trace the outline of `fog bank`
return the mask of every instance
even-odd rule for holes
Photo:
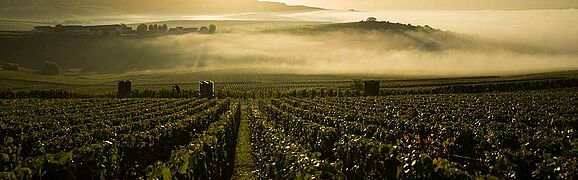
[[[321,11],[301,13],[252,13],[217,15],[165,17],[169,20],[197,20],[202,19],[223,20],[302,21],[321,21],[329,23],[355,22],[371,16],[381,20],[416,25],[427,25],[441,30],[430,33],[402,31],[360,31],[353,29],[332,29],[309,33],[284,29],[283,22],[278,22],[279,26],[268,24],[256,24],[244,26],[239,24],[219,28],[219,33],[211,35],[192,34],[163,36],[152,38],[119,39],[111,41],[104,40],[88,43],[78,42],[60,45],[40,45],[35,49],[25,45],[17,46],[13,43],[8,43],[14,50],[8,48],[2,53],[16,62],[24,60],[36,61],[28,64],[39,64],[46,60],[56,61],[70,68],[91,68],[110,69],[114,67],[121,69],[169,69],[174,68],[195,70],[237,68],[260,69],[275,69],[280,73],[319,74],[348,74],[352,73],[371,74],[424,75],[502,75],[578,69],[578,10],[574,9],[560,10],[474,11],[385,11],[377,12]],[[159,16],[150,16],[151,20],[158,20]],[[138,16],[143,22],[148,16]],[[268,28],[282,29],[268,32]]]
[[[428,50],[419,47],[421,41],[416,42],[411,40],[419,35],[408,38],[382,32],[346,32],[331,32],[308,35],[302,35],[290,33],[223,33],[209,36],[197,35],[185,35],[155,40],[153,45],[167,44],[167,48],[156,48],[165,50],[166,54],[180,55],[181,62],[188,67],[197,69],[208,68],[255,68],[278,69],[280,73],[319,74],[393,74],[416,75],[502,75],[578,69],[578,53],[559,53],[555,51],[547,51],[537,52],[528,50],[527,47],[494,42],[476,41],[478,39],[469,39],[462,42],[454,42],[439,40],[434,42],[439,43],[440,49]],[[188,44],[204,44],[201,46]]]

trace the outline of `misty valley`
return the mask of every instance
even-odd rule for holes
[[[148,35],[129,34],[120,36],[100,37],[84,35],[10,34],[4,35],[0,42],[5,47],[1,51],[1,58],[10,61],[18,61],[20,66],[38,71],[45,61],[55,62],[65,70],[70,69],[84,73],[115,73],[139,70],[165,70],[173,68],[196,70],[242,68],[260,68],[275,67],[286,72],[298,72],[302,74],[337,73],[358,73],[393,74],[406,73],[414,75],[443,75],[449,73],[453,75],[483,75],[497,72],[502,74],[528,72],[538,69],[542,71],[563,70],[576,64],[572,57],[558,59],[556,64],[549,63],[548,57],[538,58],[530,56],[536,48],[490,42],[451,32],[437,29],[427,26],[382,22],[376,20],[347,23],[315,23],[311,24],[290,22],[256,22],[248,21],[244,24],[237,22],[219,21],[199,22],[193,21],[157,22],[153,24],[170,24],[174,27],[185,27],[202,23],[215,24],[219,29],[218,33],[206,35],[196,33],[177,35],[166,34]],[[493,62],[509,60],[500,66],[492,66]],[[198,31],[199,26],[192,26],[190,31]],[[491,54],[492,59],[482,59]],[[463,73],[455,70],[465,68]],[[136,23],[133,29],[138,28]],[[311,48],[318,49],[312,52]]]

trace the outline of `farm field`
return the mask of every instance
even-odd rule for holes
[[[275,179],[294,178],[309,175],[332,179],[344,177],[348,178],[365,177],[369,179],[439,179],[469,179],[479,177],[497,177],[501,179],[516,178],[524,179],[529,178],[576,178],[576,170],[578,143],[576,129],[577,111],[576,106],[577,90],[564,91],[504,93],[474,94],[415,95],[361,98],[277,99],[256,101],[251,105],[254,131],[253,136],[257,150],[256,155],[265,161],[257,161],[260,176]]]
[[[545,179],[552,178],[577,179],[578,150],[577,109],[578,88],[544,90],[466,94],[393,95],[373,97],[346,97],[231,99],[167,99],[145,98],[116,99],[108,98],[73,99],[24,99],[0,100],[0,137],[2,141],[0,175],[3,179],[50,179],[55,178],[90,179],[99,178],[226,179],[230,178],[293,179],[298,178],[337,179],[363,177],[370,179],[414,179],[418,178],[469,179],[479,178],[522,179],[532,178]]]
[[[239,119],[239,103],[231,100],[181,99],[129,99],[125,100],[109,99],[42,100],[27,99],[1,101],[1,122],[0,136],[3,140],[1,152],[2,157],[0,179],[37,179],[58,179],[63,178],[78,179],[113,178],[132,179],[160,174],[166,175],[167,168],[156,171],[155,164],[168,163],[179,170],[174,172],[185,172],[184,177],[201,177],[196,172],[204,172],[207,177],[219,177],[226,173],[229,158],[233,157],[230,149],[234,149],[235,134]],[[183,157],[192,162],[203,162],[198,164],[179,164]]]
[[[505,91],[534,90],[573,87],[578,86],[578,70],[515,75],[493,76],[455,77],[381,75],[358,75],[344,74],[340,75],[286,74],[259,72],[249,69],[227,69],[225,70],[211,70],[191,72],[154,72],[140,71],[121,74],[102,74],[80,75],[47,76],[24,72],[0,71],[0,98],[3,92],[22,92],[55,90],[95,97],[108,95],[113,97],[116,92],[118,80],[131,80],[133,84],[133,89],[141,91],[149,90],[158,91],[165,90],[169,92],[174,84],[178,84],[183,90],[198,91],[198,82],[209,79],[214,81],[217,93],[230,91],[256,94],[260,93],[270,97],[274,94],[287,94],[293,91],[312,90],[320,91],[323,89],[327,91],[331,89],[336,91],[359,90],[362,83],[361,79],[375,79],[381,82],[381,89],[383,94],[411,94],[460,93],[467,92],[471,93]],[[475,91],[464,90],[464,88],[474,89]]]

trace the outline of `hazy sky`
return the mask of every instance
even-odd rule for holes
[[[342,9],[349,9],[351,8],[365,10],[401,9],[410,10],[421,9],[436,10],[477,9],[536,9],[559,8],[578,8],[578,0],[269,0],[272,1],[284,2],[290,4],[300,4],[327,8]]]

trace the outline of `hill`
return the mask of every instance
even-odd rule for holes
[[[190,27],[197,27],[210,24],[216,24],[220,33],[210,36],[205,36],[194,34],[178,36],[174,35],[156,37],[117,37],[113,38],[41,36],[27,35],[18,36],[13,33],[0,35],[0,45],[7,47],[0,50],[0,61],[15,63],[25,67],[38,70],[43,67],[44,61],[55,61],[65,69],[79,69],[83,72],[115,73],[135,70],[158,69],[167,69],[176,67],[217,68],[228,65],[254,62],[258,60],[262,63],[275,63],[303,55],[285,55],[281,57],[269,57],[265,56],[268,47],[260,47],[259,40],[268,36],[273,36],[279,40],[288,39],[294,40],[299,44],[306,44],[310,41],[326,41],[330,44],[339,44],[343,47],[353,49],[361,47],[375,47],[384,50],[414,49],[422,51],[438,51],[454,48],[462,48],[469,42],[452,33],[426,27],[386,22],[360,22],[331,24],[312,22],[304,22],[290,21],[284,22],[274,21],[204,21],[170,21],[152,22],[156,24],[167,24],[171,27],[179,26]],[[233,54],[241,48],[236,46],[258,46],[251,54],[242,55]],[[299,47],[290,44],[283,49]],[[137,24],[131,24],[135,29]],[[239,39],[238,42],[230,39]]]
[[[56,62],[63,70],[63,74],[69,75],[130,73],[136,71],[170,71],[176,69],[184,69],[192,71],[237,68],[248,68],[257,71],[269,68],[278,73],[309,74],[391,74],[436,75],[450,74],[454,76],[471,75],[500,75],[576,69],[576,61],[570,57],[537,56],[523,52],[516,51],[515,47],[485,42],[460,34],[424,26],[387,22],[368,21],[345,23],[300,22],[296,21],[199,21],[180,20],[176,21],[159,21],[147,24],[170,24],[169,26],[197,27],[202,25],[217,24],[217,33],[208,35],[196,33],[177,35],[138,35],[114,37],[63,36],[39,36],[14,32],[0,32],[0,46],[5,47],[0,49],[0,62],[13,63],[33,73],[39,73],[47,65],[45,61]],[[134,28],[138,24],[128,24]]]
[[[416,49],[426,51],[437,51],[451,49],[466,49],[480,48],[484,45],[475,42],[471,39],[463,35],[434,28],[427,25],[426,26],[397,23],[386,21],[361,21],[359,22],[320,24],[315,24],[297,27],[269,30],[265,30],[265,32],[280,33],[289,33],[297,35],[305,35],[339,37],[339,39],[347,38],[343,41],[346,41],[353,43],[358,42],[362,44],[377,47],[389,43],[389,48],[396,49]],[[391,44],[393,42],[396,44]]]
[[[15,63],[19,65],[36,71],[42,68],[45,61],[53,61],[61,65],[63,69],[80,69],[82,73],[114,73],[150,69],[167,69],[177,67],[205,67],[203,62],[209,59],[222,59],[221,55],[216,52],[219,47],[211,47],[210,44],[223,42],[220,37],[232,35],[237,36],[243,36],[237,33],[273,28],[292,27],[299,27],[305,25],[315,24],[315,22],[302,22],[290,21],[286,22],[272,21],[238,21],[182,20],[180,21],[166,21],[152,22],[146,24],[167,24],[171,27],[181,26],[188,27],[198,27],[213,24],[217,25],[219,33],[211,36],[200,35],[196,33],[181,35],[144,36],[108,37],[104,38],[98,37],[40,36],[25,32],[7,31],[0,31],[0,45],[8,48],[0,48],[0,63],[4,62]],[[128,24],[136,29],[137,24]],[[206,54],[213,51],[218,54]],[[238,62],[245,59],[237,59]],[[208,39],[216,39],[211,41]]]
[[[100,16],[104,18],[108,17],[132,15],[182,15],[205,14],[218,14],[248,12],[285,11],[309,11],[322,10],[318,8],[303,6],[295,6],[274,2],[263,2],[255,0],[165,0],[161,1],[155,0],[32,0],[22,1],[0,0],[0,8],[1,6],[0,17],[7,19],[30,19],[53,20],[74,19],[81,18],[77,16]]]
[[[417,26],[409,24],[396,23],[387,21],[361,21],[359,22],[339,23],[331,24],[327,24],[307,27],[305,28],[301,28],[301,30],[305,30],[323,32],[329,31],[348,30],[355,30],[376,31],[396,31],[400,32],[407,31],[415,31],[432,32],[441,31],[428,26]]]

